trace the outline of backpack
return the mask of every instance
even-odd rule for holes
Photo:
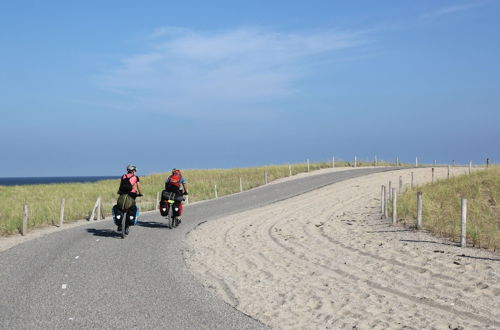
[[[130,178],[127,177],[127,175],[123,175],[125,176],[122,176],[119,188],[119,192],[123,194],[128,193],[129,193],[132,191],[133,187],[130,181]]]
[[[170,176],[169,179],[169,184],[174,186],[179,188],[182,180],[182,175],[180,173],[176,172]]]

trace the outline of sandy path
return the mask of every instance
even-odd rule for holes
[[[322,329],[327,328],[390,329],[450,329],[491,329],[500,328],[500,254],[470,248],[462,249],[422,232],[410,231],[398,226],[390,226],[387,220],[380,220],[380,186],[390,181],[397,183],[401,174],[407,183],[413,170],[416,184],[431,181],[430,169],[413,169],[371,175],[342,182],[255,210],[245,212],[202,224],[188,235],[185,256],[188,266],[207,288],[214,291],[230,304],[274,328],[285,329]],[[446,177],[446,168],[436,169],[436,177]],[[465,173],[462,168],[454,170],[461,174]]]

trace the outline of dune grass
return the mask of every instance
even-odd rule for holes
[[[498,250],[500,246],[500,166],[494,166],[484,170],[476,171],[469,175],[465,175],[443,180],[408,190],[398,197],[398,220],[409,226],[415,226],[416,212],[416,193],[420,190],[423,194],[423,228],[437,235],[449,238],[455,242],[460,242],[461,226],[461,199],[466,198],[468,203],[467,226],[467,242],[476,247]]]
[[[110,216],[112,206],[116,203],[119,180],[106,180],[93,183],[77,183],[13,186],[0,186],[0,236],[19,233],[22,222],[23,204],[29,204],[29,218],[28,229],[43,226],[57,224],[59,219],[61,200],[65,198],[65,223],[88,218],[98,195],[102,200],[102,211],[105,216]],[[214,198],[214,186],[217,185],[217,192],[219,197],[238,192],[240,191],[240,177],[242,181],[243,189],[247,190],[265,184],[265,170],[268,174],[268,182],[284,177],[289,176],[289,165],[268,166],[249,168],[194,170],[186,170],[182,173],[189,183],[189,203]],[[142,212],[156,209],[156,195],[163,189],[165,177],[170,173],[162,173],[140,177],[144,197],[137,200]],[[292,164],[292,175],[307,171],[307,164]],[[310,171],[332,166],[330,162],[310,163]],[[336,167],[351,166],[349,162],[335,162]],[[373,165],[367,162],[358,162],[358,166]]]

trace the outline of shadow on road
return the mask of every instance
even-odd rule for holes
[[[96,236],[105,237],[120,237],[121,239],[120,233],[116,232],[115,230],[109,229],[102,229],[88,228],[87,231],[88,232]]]
[[[158,222],[153,222],[155,221],[148,222],[140,221],[136,224],[139,226],[150,228],[168,228],[168,226],[166,223]]]

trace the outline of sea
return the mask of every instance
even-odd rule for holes
[[[117,179],[121,178],[118,176],[70,176],[66,177],[0,177],[0,186],[28,185],[43,184],[73,183],[84,183],[101,181],[102,180]]]

